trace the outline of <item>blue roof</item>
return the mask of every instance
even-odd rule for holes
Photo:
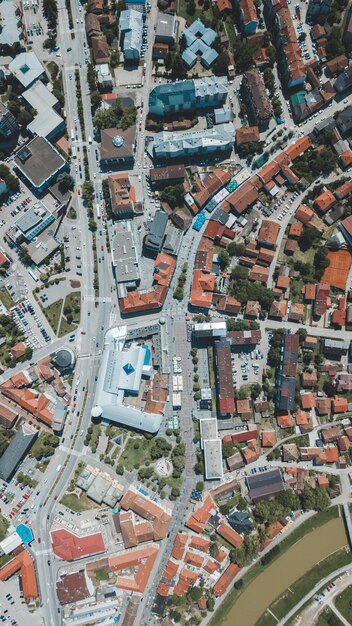
[[[197,55],[188,48],[189,49],[184,50],[184,51],[181,56],[183,60],[188,67],[192,67],[197,60]]]
[[[21,524],[16,527],[16,531],[17,533],[20,537],[22,541],[22,542],[28,544],[29,542],[30,544],[33,539],[33,535],[32,531],[29,527],[24,524]]]
[[[202,55],[201,62],[205,67],[209,67],[214,63],[218,56],[218,53],[212,48],[208,48],[208,50]]]
[[[123,367],[123,369],[127,375],[132,374],[135,370],[135,369],[131,363],[126,363]]]
[[[150,362],[151,356],[151,352],[148,346],[146,345],[144,345],[142,346],[145,351],[144,364],[144,365],[148,365]]]

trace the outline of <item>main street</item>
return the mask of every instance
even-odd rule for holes
[[[94,383],[99,367],[99,352],[104,333],[109,325],[111,309],[111,270],[106,271],[105,266],[110,268],[109,259],[103,264],[98,264],[99,280],[99,298],[95,301],[93,295],[94,265],[92,235],[88,227],[87,211],[82,202],[82,195],[76,195],[77,220],[81,234],[82,280],[81,324],[79,331],[79,353],[84,354],[96,353],[98,358],[78,358],[72,388],[77,390],[77,401],[75,409],[71,410],[67,418],[64,434],[65,439],[71,447],[69,452],[63,447],[58,448],[46,471],[47,482],[43,483],[36,503],[37,507],[35,516],[32,520],[32,527],[36,537],[41,536],[40,550],[35,550],[40,595],[44,606],[45,621],[47,625],[54,626],[60,623],[55,590],[55,565],[53,555],[48,558],[51,553],[50,530],[51,520],[55,511],[56,501],[64,491],[84,446],[84,434],[89,424],[94,397]],[[75,69],[79,66],[72,64],[74,60],[84,60],[86,37],[83,27],[75,29],[75,36],[72,40],[64,0],[59,0],[58,27],[61,44],[63,68],[63,79],[68,128],[74,128],[77,124],[77,136],[82,139],[82,130],[79,126],[76,95]],[[93,134],[89,94],[86,89],[87,85],[86,65],[82,62],[79,70],[86,137]],[[88,153],[89,171],[92,181],[97,168],[95,146]],[[72,15],[74,22],[80,17],[79,4],[72,2]],[[97,232],[97,250],[105,243],[105,237]],[[76,179],[76,188],[81,184],[81,177],[77,172],[71,171]],[[83,152],[79,152],[83,166]]]

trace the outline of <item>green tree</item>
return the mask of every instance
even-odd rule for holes
[[[57,180],[60,192],[64,194],[65,193],[70,190],[72,191],[74,188],[74,180],[72,176],[68,173],[67,172],[63,172],[58,175]]]
[[[94,90],[91,94],[91,103],[93,107],[95,107],[100,106],[100,105],[102,101],[102,97],[98,90]]]
[[[229,259],[230,257],[228,252],[226,251],[228,250],[222,250],[218,253],[218,257],[220,265],[220,269],[223,271],[226,269],[229,263]]]

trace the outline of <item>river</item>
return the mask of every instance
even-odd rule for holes
[[[347,544],[346,534],[342,517],[331,520],[310,532],[280,556],[259,575],[253,581],[243,592],[218,626],[255,626],[257,621],[274,600],[282,594],[287,588],[308,571],[317,563],[335,551]]]

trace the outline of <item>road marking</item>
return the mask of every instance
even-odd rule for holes
[[[44,549],[38,550],[34,550],[36,556],[44,556],[52,553],[52,550],[48,548],[49,549],[42,550]]]
[[[74,456],[78,457],[81,456],[81,452],[78,452],[69,448],[65,446],[60,445],[59,448],[59,449],[64,451],[69,456]]]
[[[105,298],[101,297],[97,297],[97,298],[93,295],[85,295],[87,296],[83,296],[83,300],[87,302],[109,303],[113,302],[112,301],[111,297],[107,297]]]

